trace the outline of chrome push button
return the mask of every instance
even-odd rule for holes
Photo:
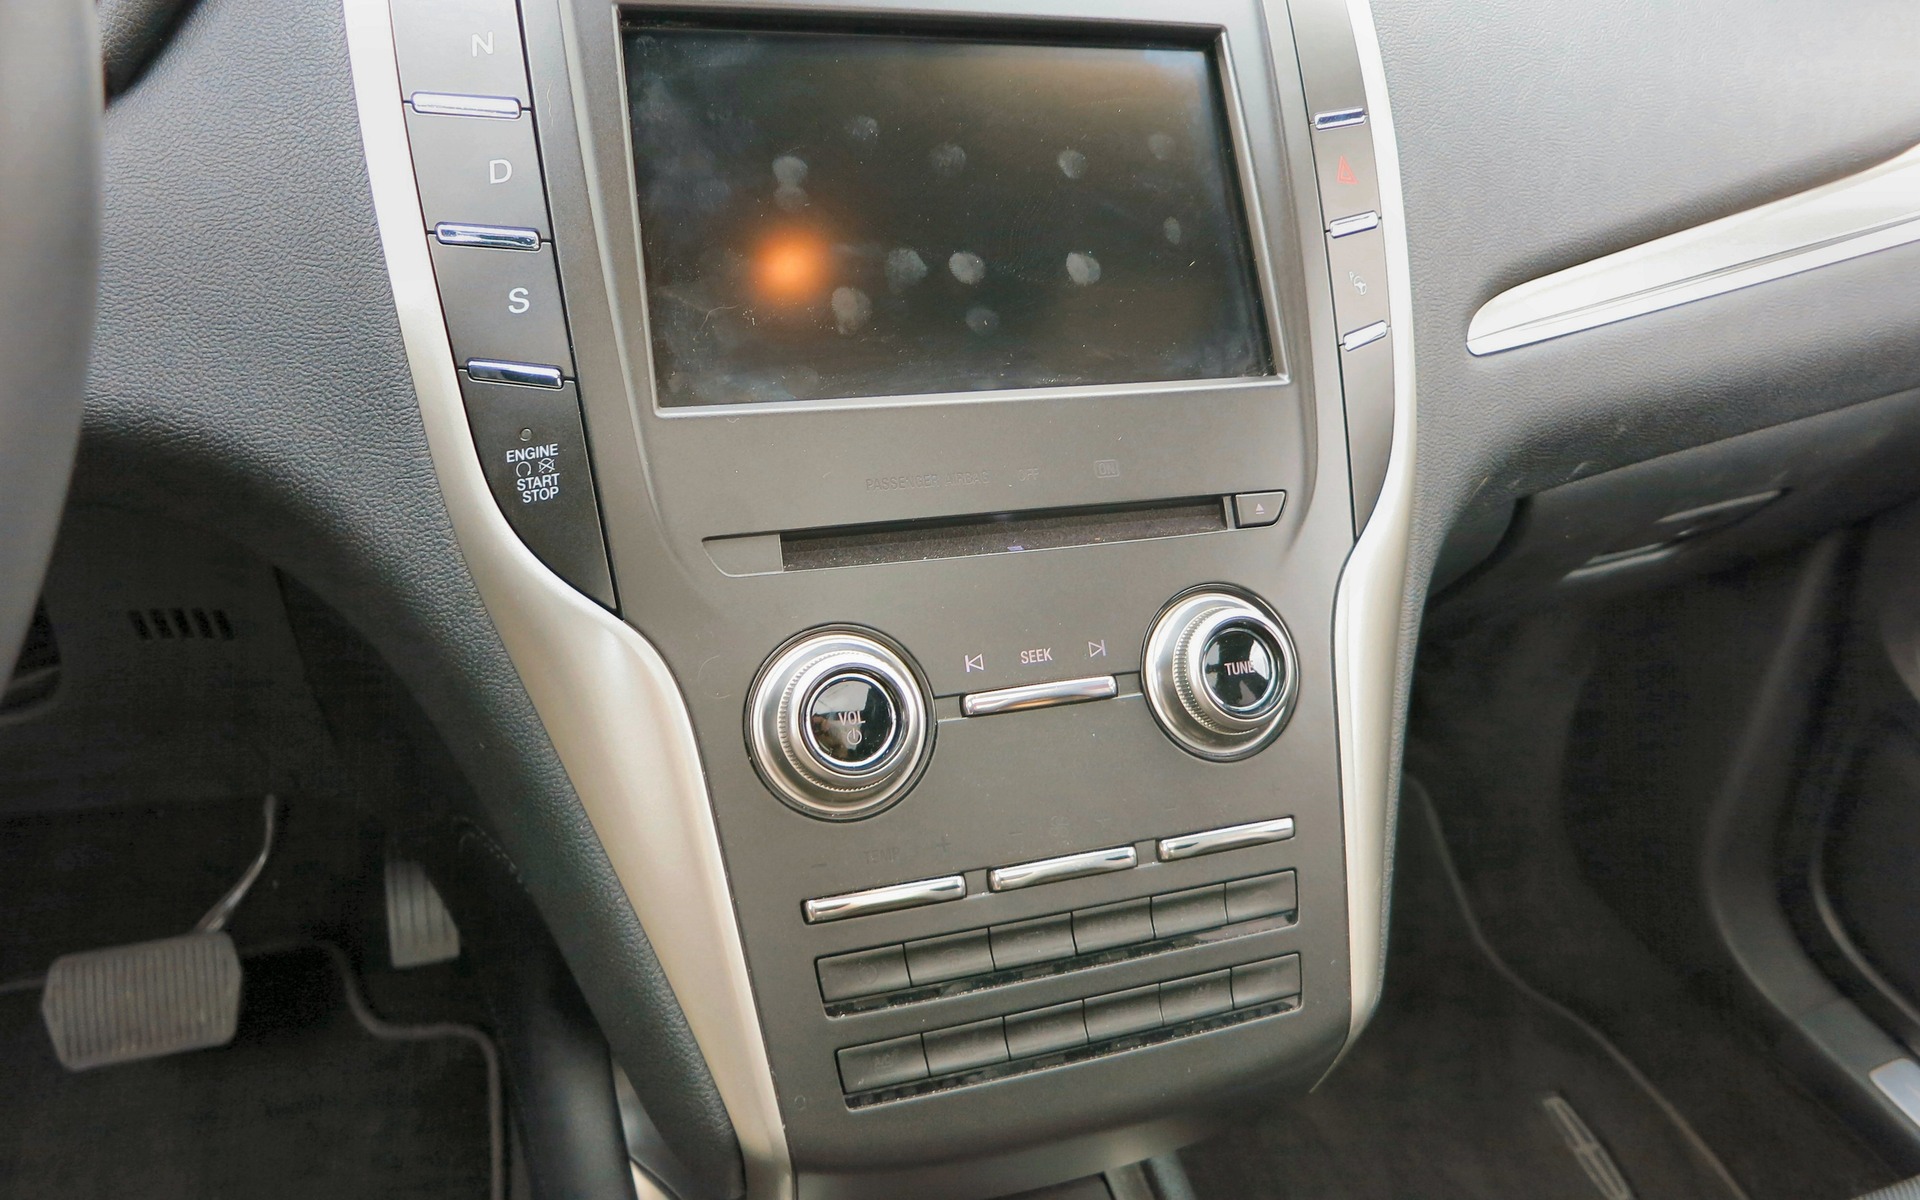
[[[1210,698],[1228,713],[1245,718],[1261,717],[1277,703],[1282,693],[1285,671],[1275,637],[1251,622],[1234,622],[1217,629],[1200,650],[1201,681]]]
[[[834,675],[815,686],[803,705],[805,722],[802,732],[808,749],[819,759],[851,772],[866,771],[882,764],[892,750],[899,723],[898,705],[885,680],[871,673],[857,669]]]
[[[771,658],[754,684],[747,715],[749,749],[760,775],[783,801],[809,815],[831,819],[849,819],[869,815],[896,801],[915,781],[931,750],[930,700],[918,676],[897,650],[869,634],[853,630],[821,630],[798,638]]]
[[[1175,742],[1196,756],[1225,762],[1253,754],[1273,739],[1290,718],[1298,690],[1296,652],[1282,623],[1248,598],[1222,591],[1205,591],[1180,598],[1160,616],[1148,639],[1143,675],[1145,691],[1155,717]]]

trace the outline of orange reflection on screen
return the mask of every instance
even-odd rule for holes
[[[774,232],[761,242],[752,258],[752,276],[755,291],[762,300],[779,305],[801,304],[818,298],[827,284],[830,262],[830,248],[826,239],[815,230],[787,228]]]

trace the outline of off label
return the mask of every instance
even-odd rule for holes
[[[553,500],[560,495],[560,476],[557,464],[559,448],[555,442],[537,446],[517,447],[508,451],[506,457],[514,472],[516,493],[522,505],[531,505]]]

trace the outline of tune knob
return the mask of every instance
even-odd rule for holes
[[[1223,591],[1202,591],[1178,599],[1156,620],[1147,642],[1143,674],[1146,694],[1156,718],[1174,741],[1193,754],[1217,762],[1253,755],[1277,735],[1291,716],[1298,690],[1297,655],[1284,625],[1263,607],[1246,597]]]
[[[830,819],[849,819],[869,815],[898,800],[913,783],[930,753],[932,733],[927,692],[900,652],[873,634],[849,629],[828,629],[804,634],[774,653],[755,680],[747,713],[748,745],[758,771],[781,799],[808,815]]]

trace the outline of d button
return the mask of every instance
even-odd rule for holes
[[[526,112],[511,121],[424,113],[407,110],[406,119],[426,225],[429,229],[443,222],[491,225],[535,230],[545,236],[551,236],[531,116]]]

